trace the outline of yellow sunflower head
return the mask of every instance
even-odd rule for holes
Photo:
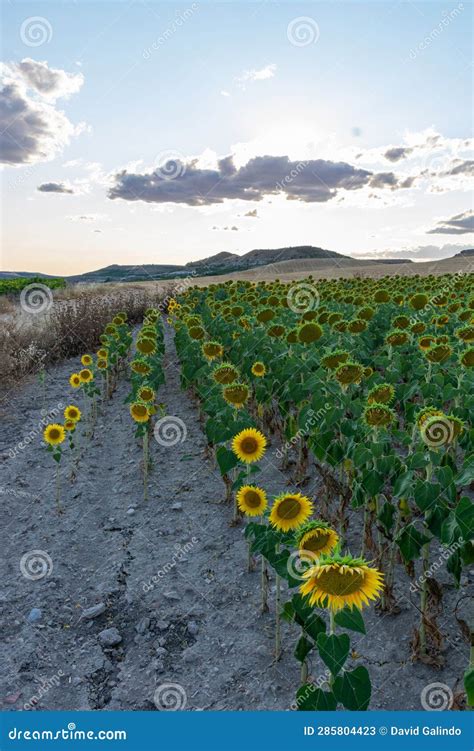
[[[300,551],[307,551],[311,554],[319,556],[325,554],[331,553],[334,548],[338,545],[339,539],[338,533],[325,522],[321,520],[314,520],[303,525],[299,528],[295,538],[296,543]]]
[[[140,423],[146,423],[149,419],[149,413],[146,404],[139,402],[133,402],[130,407],[130,412],[131,416],[135,422]]]
[[[64,425],[65,430],[72,433],[76,428],[77,423],[73,420],[65,420]]]
[[[78,388],[81,386],[82,382],[80,377],[78,373],[73,373],[69,378],[69,384],[74,388]]]
[[[249,387],[243,383],[236,382],[226,386],[224,386],[222,392],[224,398],[227,403],[233,406],[237,409],[243,407],[248,400],[250,395]]]
[[[93,374],[91,370],[87,368],[84,369],[83,369],[79,372],[79,376],[81,383],[87,383],[93,380]]]
[[[474,367],[474,348],[470,347],[461,354],[460,358],[460,362],[464,367],[469,368]]]
[[[395,346],[402,346],[409,341],[409,334],[405,331],[398,329],[388,333],[385,340],[388,345]]]
[[[59,445],[64,441],[66,433],[64,427],[59,424],[50,424],[46,426],[43,435],[45,442],[52,446]]]
[[[103,348],[102,348],[97,351],[97,357],[100,359],[105,359],[105,361],[108,357],[108,353],[107,349]]]
[[[155,391],[151,387],[144,385],[138,391],[138,397],[140,401],[145,402],[150,402],[154,401],[155,397]]]
[[[266,368],[263,362],[259,361],[256,361],[252,366],[251,371],[254,376],[259,377],[263,377],[266,373]]]
[[[213,341],[208,341],[203,344],[201,348],[203,355],[210,361],[223,356],[223,346],[219,342]]]
[[[276,497],[270,513],[270,523],[277,529],[283,532],[287,532],[295,529],[307,521],[313,510],[313,506],[309,499],[300,493],[283,493]]]
[[[267,506],[267,499],[266,492],[262,489],[256,486],[250,485],[244,485],[239,490],[236,497],[238,506],[241,511],[248,516],[258,516],[263,514]]]
[[[137,350],[142,354],[148,355],[156,353],[156,343],[151,339],[147,337],[142,337],[136,341],[136,346]]]
[[[319,324],[312,322],[308,322],[301,325],[298,329],[297,337],[299,342],[306,345],[314,342],[319,340],[323,334],[323,329]]]
[[[323,556],[303,574],[305,581],[300,588],[301,594],[308,597],[310,605],[337,611],[345,607],[361,609],[379,596],[383,588],[383,574],[376,569],[370,567],[364,559],[350,556],[342,556],[336,553],[327,556]]]
[[[385,404],[372,403],[365,408],[363,416],[367,425],[371,427],[387,427],[394,421],[396,416],[393,410]]]
[[[97,362],[97,368],[100,370],[106,370],[108,366],[107,360],[103,359],[99,359]]]
[[[229,363],[222,363],[222,364],[214,368],[212,374],[214,381],[222,385],[227,385],[235,382],[239,376],[239,371],[233,364]]]
[[[371,404],[375,403],[382,404],[390,404],[393,400],[395,396],[395,391],[393,385],[387,383],[383,383],[374,387],[369,391],[367,399],[368,403]]]
[[[81,411],[76,405],[70,405],[65,408],[64,412],[64,416],[66,420],[71,420],[75,422],[80,421],[81,417]]]
[[[131,364],[131,368],[134,372],[142,375],[146,375],[150,373],[151,369],[150,365],[141,359],[134,359]]]
[[[452,354],[452,349],[449,345],[445,344],[438,344],[440,345],[433,346],[428,350],[425,353],[426,358],[432,363],[442,363],[449,359]]]
[[[364,375],[364,369],[362,365],[354,362],[345,362],[336,369],[335,376],[336,380],[344,387],[354,383],[360,383]]]
[[[93,360],[92,356],[88,354],[84,354],[81,358],[81,364],[86,367],[92,365],[93,361]]]
[[[232,442],[232,450],[239,460],[245,463],[252,463],[260,460],[264,455],[267,442],[265,436],[259,431],[253,428],[247,428],[238,433],[234,438]]]

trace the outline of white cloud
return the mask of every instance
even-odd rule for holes
[[[273,78],[277,69],[277,64],[272,63],[267,65],[260,69],[249,69],[244,71],[234,79],[237,84],[241,89],[245,90],[247,82],[248,83],[265,80]]]
[[[0,64],[0,162],[13,166],[37,163],[50,160],[68,144],[73,136],[77,135],[85,129],[85,123],[72,124],[63,112],[55,108],[55,100],[61,97],[68,97],[79,90],[83,82],[82,74],[70,75],[65,72],[48,68],[47,63],[36,63],[28,58],[19,63]]]

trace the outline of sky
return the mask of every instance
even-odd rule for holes
[[[441,3],[424,0],[389,2],[193,2],[176,3],[135,0],[25,2],[3,0],[0,126],[2,269],[64,275],[79,273],[113,264],[182,264],[223,251],[243,253],[256,248],[312,245],[358,257],[400,257],[421,261],[449,256],[473,244],[472,183],[472,3],[453,0]]]

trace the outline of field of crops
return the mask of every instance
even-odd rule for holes
[[[194,682],[219,659],[221,641],[233,637],[236,612],[249,633],[265,632],[268,648],[245,643],[249,663],[265,657],[271,677],[283,661],[292,686],[280,687],[279,705],[304,710],[337,709],[362,710],[379,706],[370,677],[376,671],[378,693],[391,676],[384,669],[386,654],[396,652],[398,669],[422,680],[421,707],[463,709],[473,704],[472,622],[465,606],[469,596],[469,568],[474,560],[473,451],[474,281],[470,274],[427,277],[280,282],[232,281],[203,288],[191,287],[147,312],[139,329],[128,324],[126,313],[118,313],[104,329],[96,354],[86,353],[55,381],[55,394],[64,394],[61,411],[43,425],[39,441],[44,459],[36,461],[37,478],[44,472],[50,491],[42,491],[47,540],[58,556],[78,556],[74,567],[86,565],[83,548],[67,547],[68,532],[83,521],[75,497],[84,490],[87,516],[94,518],[94,549],[108,564],[119,549],[127,554],[116,577],[119,585],[96,615],[106,619],[97,638],[105,642],[114,687],[118,680],[115,665],[140,662],[142,630],[161,635],[165,604],[174,637],[158,638],[153,665],[158,664],[154,702],[185,702],[181,685],[164,698],[156,692],[186,679],[196,658],[196,623],[184,627],[182,608],[192,613],[200,596],[215,609],[225,598],[223,581],[215,600],[201,588],[215,583],[214,564],[233,588],[225,629],[215,636],[212,618],[202,625],[204,639],[214,644],[210,653],[199,652]],[[130,672],[122,668],[123,689],[105,689],[102,668],[86,674],[91,708],[107,705],[114,690],[118,707],[128,706]],[[193,555],[195,574],[181,573],[161,534],[179,540],[187,530],[184,560]],[[22,562],[32,579],[44,578],[55,556]],[[86,574],[84,584],[70,595],[87,614],[93,589]],[[135,593],[126,592],[126,617],[116,609],[134,561]],[[71,637],[90,640],[92,631],[82,632],[85,615],[68,621]],[[130,541],[141,529],[147,540],[160,540],[144,557],[142,545]],[[113,520],[99,514],[99,505],[109,504],[108,483],[114,494]],[[191,497],[184,523],[175,517],[188,490]],[[110,530],[124,535],[124,542],[109,548]],[[360,644],[374,644],[369,664],[365,664]],[[159,558],[167,575],[152,576]],[[405,700],[405,706],[420,707],[420,696]],[[52,517],[63,530],[51,538]],[[195,535],[213,538],[198,549]],[[178,649],[183,665],[165,655]],[[142,512],[141,528],[133,529],[135,513]],[[199,446],[200,434],[208,446],[194,452],[190,446]],[[193,586],[181,594],[180,577]],[[219,537],[223,546],[208,559]],[[397,633],[397,620],[402,623],[403,645]],[[229,699],[224,708],[237,708],[236,699]],[[146,600],[154,589],[158,605]],[[127,526],[115,519],[128,513]],[[35,537],[32,553],[42,546]],[[454,653],[457,667],[448,664]]]
[[[66,284],[64,279],[58,278],[30,277],[16,277],[11,279],[0,279],[0,295],[7,294],[14,295],[20,293],[25,288],[33,284],[41,284],[51,289],[65,288]]]

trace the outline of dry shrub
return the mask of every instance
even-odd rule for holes
[[[130,324],[139,323],[148,307],[158,307],[167,296],[172,293],[172,287],[161,284],[146,283],[133,285],[79,285],[63,290],[55,291],[53,304],[47,312],[35,314],[23,312],[17,300],[12,310],[9,306],[0,317],[0,389],[5,389],[26,376],[40,372],[44,367],[59,362],[63,359],[96,350],[100,343],[99,337],[107,323],[120,311],[126,311]]]

